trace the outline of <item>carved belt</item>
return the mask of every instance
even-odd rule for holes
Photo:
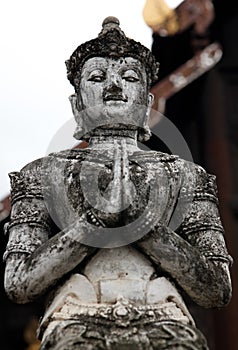
[[[92,323],[103,324],[114,324],[121,327],[126,327],[130,325],[136,325],[137,323],[144,324],[157,322],[163,320],[173,320],[182,322],[187,324],[191,322],[189,319],[176,304],[174,301],[159,304],[145,305],[134,305],[124,299],[119,300],[114,304],[88,304],[80,305],[75,303],[75,299],[69,295],[67,299],[67,304],[62,307],[60,311],[53,314],[51,318],[52,321],[67,320],[78,320]]]

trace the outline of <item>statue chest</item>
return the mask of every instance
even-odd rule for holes
[[[178,183],[174,171],[168,171],[168,167],[162,162],[139,156],[124,156],[120,154],[114,160],[102,154],[89,155],[82,160],[73,159],[61,160],[51,173],[56,172],[54,179],[51,183],[54,201],[54,211],[59,217],[59,221],[64,221],[65,225],[71,223],[78,217],[84,217],[90,224],[105,227],[120,227],[132,223],[146,213],[144,220],[153,213],[153,221],[162,221],[167,225],[171,215],[176,201],[179,189]]]

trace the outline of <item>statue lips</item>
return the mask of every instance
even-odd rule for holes
[[[123,94],[106,94],[103,98],[103,100],[104,102],[109,101],[118,101],[127,102],[128,100],[128,98],[127,97],[122,95]]]

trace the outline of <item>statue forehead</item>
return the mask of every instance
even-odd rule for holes
[[[101,68],[106,69],[110,67],[118,69],[122,68],[135,69],[146,75],[146,71],[144,66],[142,65],[140,61],[132,57],[124,57],[117,59],[115,59],[107,57],[92,57],[85,62],[82,68],[82,74],[87,71],[95,68]]]

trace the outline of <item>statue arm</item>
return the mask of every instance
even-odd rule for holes
[[[198,305],[205,307],[219,307],[224,306],[229,302],[231,295],[231,284],[229,272],[229,261],[218,258],[210,259],[201,253],[199,249],[193,246],[167,227],[161,227],[137,245],[155,262],[158,267],[167,272]]]
[[[231,283],[229,271],[229,266],[232,261],[231,257],[228,255],[225,244],[217,205],[216,192],[214,177],[203,172],[201,176],[204,179],[198,179],[199,187],[195,192],[193,201],[180,227],[174,232],[168,227],[161,226],[157,228],[138,243],[139,247],[156,263],[159,268],[167,272],[198,305],[205,307],[219,307],[224,306],[229,302],[231,295]]]
[[[19,303],[25,303],[33,300],[44,293],[59,280],[79,264],[88,254],[92,253],[93,249],[81,244],[73,238],[79,233],[75,231],[75,227],[64,232],[60,232],[48,240],[43,243],[31,253],[18,251],[17,250],[9,252],[6,258],[5,283],[5,289],[10,299]],[[27,231],[27,236],[46,235],[46,232],[41,229],[33,228],[23,224],[11,230],[10,235],[15,235],[21,232],[24,237],[24,231]]]
[[[46,208],[42,195],[37,176],[39,169],[30,170],[29,172],[12,173],[11,177],[12,193],[11,191],[12,203],[11,219],[7,227],[7,231],[9,235],[9,239],[4,257],[6,262],[5,279],[5,289],[9,297],[14,301],[20,303],[25,303],[33,300],[47,291],[53,285],[74,268],[88,255],[94,250],[80,243],[80,238],[84,231],[83,224],[79,222],[64,230],[54,235],[52,231],[53,224]]]

